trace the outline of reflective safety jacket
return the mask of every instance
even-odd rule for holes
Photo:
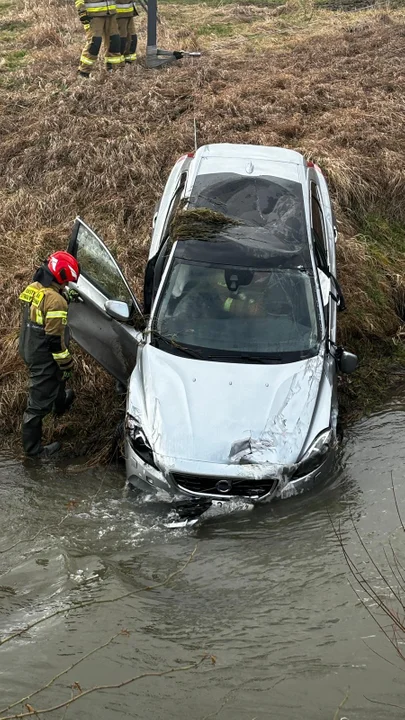
[[[115,0],[101,0],[97,1],[75,0],[75,6],[78,11],[79,15],[83,14],[84,12],[90,17],[96,17],[114,15],[116,14],[116,4]]]
[[[48,287],[44,287],[40,282],[32,282],[21,294],[19,298],[24,304],[19,346],[20,354],[28,365],[39,365],[43,363],[56,362],[61,370],[66,370],[72,368],[73,360],[67,345],[68,336],[67,327],[67,302],[60,292],[60,287],[55,283]]]
[[[224,312],[240,317],[257,316],[266,316],[264,305],[264,297],[260,291],[253,291],[249,288],[232,293],[228,291],[226,283],[219,281],[218,286],[219,294],[223,302],[222,308]]]
[[[138,15],[134,2],[128,2],[125,0],[116,0],[116,7],[117,19],[122,18],[126,18],[133,17]]]

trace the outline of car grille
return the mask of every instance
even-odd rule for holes
[[[260,480],[251,480],[244,478],[233,478],[206,476],[181,473],[173,473],[173,478],[178,487],[183,490],[195,493],[202,493],[225,497],[239,496],[252,497],[261,497],[274,490],[277,484],[277,479],[271,478]]]

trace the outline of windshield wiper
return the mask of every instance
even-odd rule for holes
[[[247,354],[239,354],[235,355],[231,354],[217,355],[207,354],[204,358],[211,360],[215,360],[229,362],[238,362],[242,363],[245,362],[249,363],[266,364],[274,364],[283,362],[281,356],[258,356]]]
[[[155,338],[159,341],[163,342],[175,349],[178,350],[188,356],[197,359],[205,359],[203,355],[197,351],[192,350],[181,345],[156,331],[151,331],[152,338],[152,342]]]

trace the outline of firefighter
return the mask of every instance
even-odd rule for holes
[[[23,304],[23,314],[19,346],[20,355],[28,366],[30,381],[28,402],[23,416],[22,433],[23,448],[27,456],[39,458],[49,457],[60,449],[60,443],[56,442],[43,446],[41,441],[42,437],[42,419],[51,412],[61,416],[72,404],[74,396],[73,390],[66,390],[66,380],[71,377],[73,361],[67,345],[67,315],[68,303],[62,293],[67,291],[66,286],[69,281],[76,282],[81,272],[75,257],[64,251],[57,251],[49,256],[36,272],[31,283],[24,290],[19,297]]]
[[[258,281],[254,282],[254,272],[248,269],[237,268],[221,270],[212,271],[208,277],[193,286],[183,296],[173,310],[173,317],[180,317],[187,322],[191,319],[221,319],[237,317],[246,318],[253,316],[263,316],[265,312],[263,305],[263,291],[258,286]]]
[[[125,0],[116,0],[117,21],[120,38],[120,50],[126,64],[132,64],[136,59],[137,37],[134,21],[134,17],[138,15],[134,2],[128,2]]]
[[[75,0],[75,4],[86,34],[87,41],[80,58],[78,73],[81,77],[88,78],[99,53],[103,38],[105,46],[105,61],[107,70],[112,70],[122,64],[123,58],[120,48],[121,44],[117,21],[115,0],[100,0],[95,2],[84,0]]]

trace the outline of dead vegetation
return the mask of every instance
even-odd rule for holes
[[[404,297],[405,149],[404,108],[405,86],[405,11],[371,11],[353,14],[313,11],[309,20],[306,5],[287,3],[287,11],[277,15],[268,7],[188,5],[161,5],[160,45],[167,47],[204,50],[204,56],[158,72],[144,69],[142,54],[145,43],[145,16],[139,20],[140,48],[139,65],[107,76],[100,62],[90,82],[76,80],[76,67],[84,37],[72,3],[61,0],[38,0],[21,5],[19,13],[5,5],[0,19],[18,24],[0,59],[0,203],[2,316],[1,321],[1,430],[14,443],[26,397],[26,373],[15,351],[19,317],[18,293],[31,278],[35,266],[53,249],[66,247],[75,215],[80,214],[105,240],[140,295],[153,210],[171,166],[178,156],[193,149],[193,117],[197,123],[199,144],[223,141],[285,146],[299,150],[322,166],[334,194],[339,230],[339,274],[349,310],[341,319],[341,336],[346,343],[378,339],[386,345],[400,328],[398,297]],[[115,398],[114,382],[77,350],[75,386],[79,398],[71,415],[50,430],[65,440],[66,453],[100,453],[105,459],[111,455],[111,439],[124,402]],[[388,219],[388,230],[378,248],[363,227],[369,217]],[[393,244],[389,224],[392,220],[399,226]],[[219,33],[219,26],[229,25],[229,34]]]
[[[182,240],[195,239],[206,241],[212,240],[223,230],[230,226],[240,224],[240,223],[225,215],[207,208],[199,208],[188,210],[178,210],[171,223],[170,232],[174,242]]]

